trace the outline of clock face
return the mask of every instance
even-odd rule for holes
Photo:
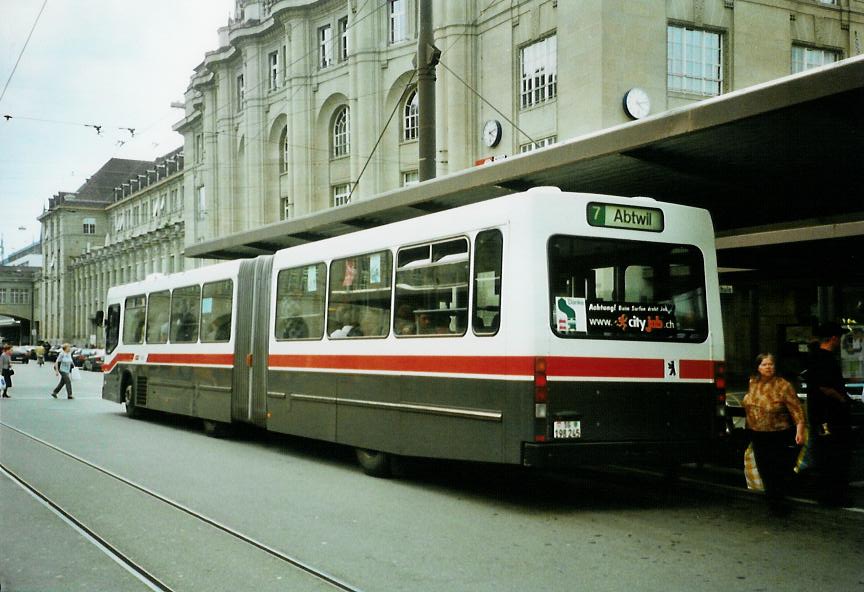
[[[647,93],[642,88],[632,88],[625,94],[624,101],[624,108],[627,114],[634,119],[638,119],[646,117],[650,112],[650,99]]]
[[[490,147],[496,146],[499,142],[501,138],[501,124],[496,120],[489,120],[484,124],[483,133],[483,139],[486,145]]]

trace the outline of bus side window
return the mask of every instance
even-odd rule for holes
[[[472,316],[472,326],[475,334],[487,336],[497,334],[500,324],[503,246],[503,236],[499,230],[489,230],[481,232],[477,235],[475,243],[474,286]]]
[[[146,310],[146,301],[144,295],[126,298],[124,309],[124,318],[123,341],[126,344],[139,344],[143,342]]]
[[[469,270],[469,247],[467,238],[462,237],[401,249],[397,255],[396,285],[394,330],[397,335],[464,335],[467,329]]]
[[[326,266],[323,262],[295,268],[280,270],[277,281],[276,308],[274,332],[277,340],[292,340],[319,339],[323,336],[326,287]]]
[[[201,302],[201,342],[222,342],[229,341],[231,332],[233,301],[233,281],[229,279],[204,284]]]
[[[167,343],[168,338],[170,300],[170,292],[166,290],[149,294],[148,299],[148,313],[146,327],[146,337],[147,343],[156,344]]]
[[[329,306],[327,322],[327,333],[333,339],[361,337],[385,337],[389,331],[391,293],[392,255],[389,250],[332,261],[330,268],[329,295]]]
[[[198,324],[199,320],[198,313],[200,309],[200,289],[198,285],[174,289],[172,295],[170,324],[171,322],[170,339],[171,343],[189,343],[198,341]]]
[[[106,351],[109,354],[115,350],[119,342],[120,312],[120,304],[111,304],[108,308],[105,325]]]

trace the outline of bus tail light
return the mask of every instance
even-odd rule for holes
[[[534,396],[535,404],[546,404],[548,401],[548,384],[546,372],[546,359],[543,357],[536,357],[534,360]]]
[[[714,385],[716,397],[717,415],[720,416],[725,416],[726,394],[726,387],[725,362],[714,362]]]
[[[536,357],[534,360],[534,376],[533,380],[534,392],[535,420],[535,442],[546,442],[548,407],[548,384],[546,372],[546,357]]]

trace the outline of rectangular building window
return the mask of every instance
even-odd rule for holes
[[[546,147],[557,143],[557,136],[550,136],[534,142],[530,142],[525,144],[520,145],[520,153],[525,153],[530,152],[537,149]]]
[[[331,338],[384,337],[389,333],[391,290],[392,256],[389,250],[351,257],[333,261],[330,268],[327,332]]]
[[[96,233],[96,222],[95,218],[83,218],[83,234],[88,235],[92,235]]]
[[[318,263],[280,271],[277,282],[275,336],[277,340],[321,339],[324,330],[326,284],[327,277],[325,263]]]
[[[293,203],[290,197],[282,197],[280,200],[280,220],[287,220],[293,218]]]
[[[463,335],[467,330],[469,266],[468,241],[465,237],[401,249],[397,256],[394,332],[402,336],[446,336]]]
[[[196,206],[197,212],[197,218],[199,221],[205,219],[206,215],[206,190],[204,185],[198,188],[198,197]]]
[[[348,16],[340,18],[337,23],[337,30],[339,38],[339,61],[345,61],[348,57]]]
[[[793,45],[791,57],[791,73],[797,73],[821,66],[839,61],[842,58],[840,52],[829,50]]]
[[[722,34],[715,32],[670,25],[667,29],[667,87],[669,91],[706,96],[715,96],[722,93],[723,73]]]
[[[389,43],[392,44],[400,42],[407,39],[406,29],[405,0],[388,0],[388,6],[389,24],[388,28],[389,38]]]
[[[319,53],[319,68],[326,68],[332,65],[333,61],[332,42],[332,30],[330,25],[326,25],[318,29]]]
[[[269,90],[277,90],[279,86],[279,51],[274,51],[268,55],[269,71]]]
[[[245,79],[243,74],[237,75],[236,84],[236,110],[239,111],[243,109],[245,101]]]
[[[0,288],[0,304],[7,304],[7,289],[5,288]]]
[[[557,96],[557,36],[553,35],[521,49],[521,107],[526,108],[552,99]]]
[[[350,184],[340,184],[332,186],[333,202],[333,207],[340,207],[349,204],[351,200],[351,194],[350,192],[351,188]]]
[[[413,170],[411,171],[407,171],[402,173],[402,186],[405,187],[419,183],[419,170]]]
[[[30,292],[26,289],[10,288],[10,294],[11,300],[10,304],[28,304],[30,300],[29,297]]]
[[[204,163],[205,150],[204,137],[203,133],[195,134],[195,163]]]

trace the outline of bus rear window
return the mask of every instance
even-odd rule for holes
[[[704,263],[700,250],[696,246],[639,241],[562,236],[555,236],[550,239],[548,248],[550,291],[550,326],[558,337],[573,338],[700,342],[706,340],[708,328],[705,295]]]

